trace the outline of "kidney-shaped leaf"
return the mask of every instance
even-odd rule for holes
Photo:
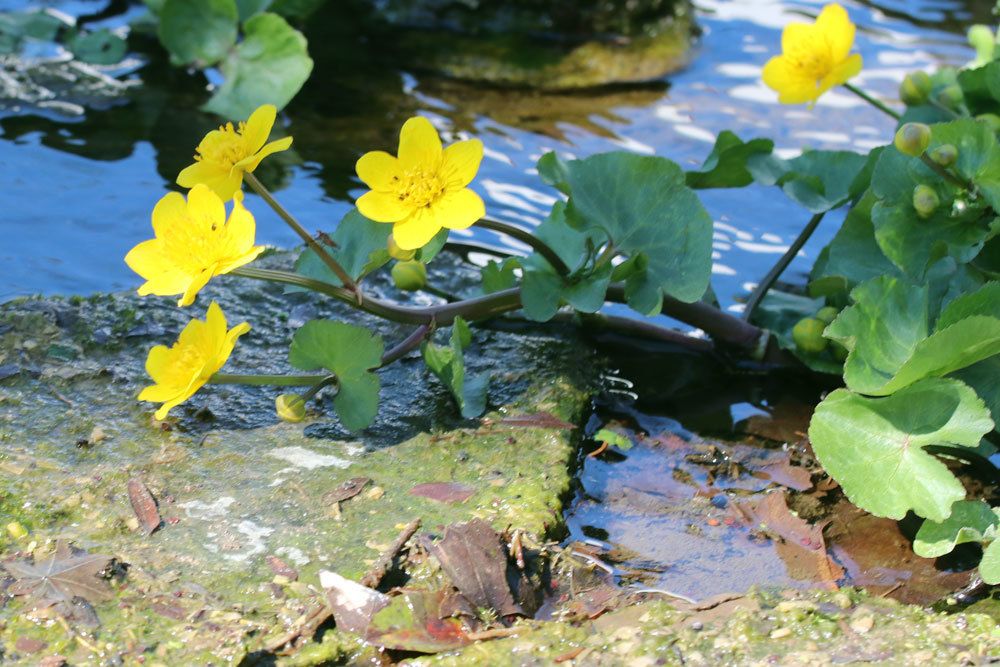
[[[980,542],[993,537],[1000,522],[1000,518],[987,503],[981,500],[969,501],[964,500],[956,502],[952,507],[950,516],[942,522],[924,521],[916,536],[913,545],[915,553],[926,558],[935,558],[951,552],[957,545],[968,542]]]
[[[917,383],[885,398],[868,398],[844,389],[835,390],[816,409],[809,428],[809,437],[818,459],[829,474],[839,482],[850,501],[876,516],[900,519],[909,511],[941,523],[949,516],[953,503],[965,498],[965,488],[943,463],[924,451],[924,446],[942,444],[976,447],[982,438],[994,425],[985,406],[972,389],[957,380],[932,378]]]
[[[160,40],[170,53],[172,60],[182,65],[193,64],[208,66],[219,62],[235,44],[238,30],[238,12],[235,0],[166,0],[159,15],[158,33]]]

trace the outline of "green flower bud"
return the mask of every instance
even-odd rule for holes
[[[278,395],[275,402],[277,416],[283,421],[291,423],[297,423],[303,421],[306,415],[306,407],[305,402],[300,395],[292,393]]]
[[[919,157],[928,147],[931,137],[931,130],[928,125],[921,123],[905,123],[897,132],[895,136],[894,143],[895,147],[902,153],[914,157]]]
[[[952,144],[945,144],[935,148],[929,152],[930,159],[939,165],[946,168],[951,166],[956,162],[958,155],[958,148]]]
[[[976,120],[987,124],[994,133],[1000,132],[1000,116],[992,113],[984,113],[976,116]]]
[[[926,72],[920,71],[916,71],[906,76],[900,85],[899,94],[901,101],[910,106],[914,106],[922,104],[926,102],[932,89],[932,82],[930,77]]]
[[[416,250],[406,250],[399,247],[396,243],[393,236],[390,234],[388,238],[388,254],[394,259],[401,261],[405,261],[412,260],[416,254]]]
[[[948,109],[957,110],[964,100],[964,95],[962,89],[956,84],[951,84],[941,89],[937,94],[937,101]]]
[[[28,535],[28,530],[19,522],[13,521],[5,525],[7,533],[15,540],[20,540]]]
[[[805,354],[815,355],[823,352],[826,348],[829,341],[823,337],[823,332],[827,325],[820,320],[815,318],[804,318],[797,323],[793,328],[792,333],[792,337],[798,350]]]
[[[420,261],[412,260],[410,261],[397,262],[392,268],[391,273],[396,287],[405,291],[414,291],[423,288],[427,282],[426,266]]]
[[[822,308],[816,313],[815,318],[827,324],[829,324],[838,316],[840,311],[836,308],[831,306],[827,306]]]
[[[928,218],[933,215],[939,206],[940,202],[937,192],[929,186],[924,184],[919,184],[914,188],[912,202],[918,216],[923,219]]]

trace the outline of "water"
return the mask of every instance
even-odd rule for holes
[[[295,137],[295,153],[272,161],[262,176],[278,189],[278,197],[312,229],[330,229],[363,190],[353,174],[353,162],[368,149],[394,149],[399,125],[412,114],[427,114],[448,138],[479,136],[486,145],[486,158],[474,187],[484,196],[490,216],[525,225],[537,224],[554,199],[533,173],[535,160],[549,149],[574,157],[618,148],[669,157],[687,168],[699,164],[709,152],[715,132],[732,128],[744,138],[759,135],[774,137],[779,153],[793,155],[803,147],[866,150],[887,140],[892,121],[843,91],[830,92],[814,109],[781,106],[759,80],[759,69],[779,48],[781,26],[805,14],[816,15],[823,3],[702,0],[698,19],[704,31],[691,66],[661,84],[568,95],[552,95],[484,89],[378,65],[379,49],[363,42],[346,23],[311,37],[311,52],[317,64],[311,81],[281,117],[284,131]],[[206,97],[207,82],[148,57],[159,47],[139,41],[141,50],[124,69],[145,83],[125,97],[99,102],[81,115],[0,101],[0,171],[6,178],[0,193],[0,260],[4,267],[0,301],[26,294],[85,293],[135,288],[139,282],[121,260],[129,248],[150,235],[149,212],[190,158],[200,136],[214,121],[195,109]],[[926,0],[845,3],[859,29],[856,46],[866,63],[857,85],[892,100],[900,78],[911,69],[963,63],[972,56],[963,35],[971,21],[988,22],[991,2]],[[809,216],[774,189],[756,188],[704,193],[704,200],[716,223],[713,284],[725,308],[739,310],[737,301],[792,240]],[[259,241],[283,247],[298,240],[252,195],[247,202],[258,218]],[[803,275],[840,221],[834,214],[827,219],[787,275],[793,280]],[[5,1],[0,10],[45,4],[75,15],[98,9],[101,2],[32,2]],[[468,231],[478,243],[505,244],[491,232]]]

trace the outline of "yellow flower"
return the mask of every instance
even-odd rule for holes
[[[198,292],[213,276],[227,273],[254,260],[265,248],[254,244],[255,220],[242,204],[242,193],[237,194],[227,222],[224,202],[206,185],[195,185],[186,199],[179,193],[169,193],[158,202],[152,213],[152,223],[156,238],[140,243],[126,255],[126,264],[147,281],[138,290],[139,295],[182,295],[177,305],[186,306],[193,302]]]
[[[264,158],[273,153],[288,149],[293,142],[290,136],[266,144],[276,118],[276,106],[264,105],[255,110],[246,122],[240,122],[236,130],[230,122],[208,133],[197,147],[196,162],[182,170],[176,181],[181,187],[192,188],[199,183],[211,187],[222,200],[227,201],[241,188],[244,172],[253,172]]]
[[[244,322],[227,331],[227,321],[221,308],[213,301],[209,306],[205,321],[194,319],[187,324],[174,345],[170,348],[160,345],[151,349],[146,361],[146,369],[155,384],[145,388],[138,396],[139,400],[164,403],[155,413],[156,420],[165,419],[170,410],[190,398],[226,363],[239,337],[250,330],[250,325]]]
[[[485,206],[480,196],[466,187],[474,179],[483,156],[483,144],[477,139],[458,142],[443,149],[438,133],[425,117],[413,117],[404,124],[400,136],[398,158],[382,151],[368,152],[356,164],[357,175],[371,190],[357,200],[357,207],[364,216],[376,222],[393,224],[392,238],[401,250],[415,250],[427,244],[442,228],[466,229],[485,215]]]
[[[845,9],[836,3],[825,6],[814,24],[792,23],[785,28],[782,35],[782,55],[771,58],[763,68],[763,80],[766,85],[779,93],[779,102],[786,104],[814,103],[820,96],[832,87],[845,83],[862,70],[862,58],[859,54],[849,55],[855,37],[855,25],[851,22]]]

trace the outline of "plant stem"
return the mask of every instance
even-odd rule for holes
[[[610,263],[617,254],[617,250],[614,245],[615,244],[609,242],[595,261],[594,268],[595,272],[603,267],[605,264]]]
[[[898,122],[901,118],[901,115],[867,93],[851,84],[845,82],[842,86],[876,108],[888,115]]]
[[[254,191],[265,200],[268,204],[299,236],[308,247],[314,251],[317,255],[333,272],[341,282],[345,288],[349,290],[359,298],[357,285],[345,270],[337,261],[273,196],[251,172],[245,172],[244,177]]]
[[[212,384],[231,384],[265,386],[309,386],[324,381],[330,377],[316,374],[308,375],[253,374],[237,374],[215,373],[208,381]]]
[[[748,299],[742,315],[743,320],[749,322],[751,316],[766,294],[788,266],[811,236],[826,213],[816,213],[810,220],[791,245],[755,288]]]
[[[475,223],[480,227],[505,234],[528,245],[544,257],[549,264],[562,276],[570,274],[570,269],[550,246],[530,232],[519,227],[495,220],[484,218]]]
[[[418,346],[434,331],[435,327],[433,323],[422,325],[415,330],[404,340],[384,353],[380,367],[384,367],[403,357]]]
[[[925,152],[921,154],[920,158],[922,162],[943,179],[953,184],[970,192],[974,191],[975,187],[972,183],[964,180],[944,167],[938,164]]]

